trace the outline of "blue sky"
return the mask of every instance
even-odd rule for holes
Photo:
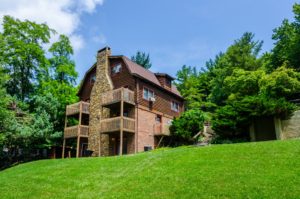
[[[44,21],[62,33],[69,35],[75,47],[75,59],[80,80],[86,71],[95,61],[97,50],[106,46],[110,46],[114,55],[125,55],[129,57],[135,54],[137,50],[149,52],[152,63],[152,71],[157,72],[166,72],[174,76],[183,64],[199,67],[204,66],[206,61],[221,51],[223,51],[246,31],[255,32],[256,40],[264,40],[263,51],[271,50],[273,43],[272,38],[272,30],[280,25],[284,18],[292,19],[292,5],[297,1],[287,0],[188,0],[184,1],[172,0],[48,0],[18,0],[18,4],[12,0],[0,0],[1,5],[5,5],[0,8],[0,15],[9,14],[19,18],[26,18],[40,22]],[[28,8],[28,12],[24,14],[24,8]],[[44,7],[49,12],[43,12]]]

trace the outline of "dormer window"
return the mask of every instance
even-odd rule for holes
[[[171,87],[171,80],[167,78],[166,81],[166,86]]]
[[[93,83],[91,84],[95,83],[96,79],[96,75],[94,74],[93,74],[90,79],[90,83]]]
[[[112,68],[112,74],[115,74],[120,73],[122,67],[121,64],[118,64],[113,67]]]

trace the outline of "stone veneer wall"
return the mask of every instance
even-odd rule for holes
[[[300,137],[300,110],[295,112],[294,112],[293,116],[290,119],[286,120],[282,120],[281,123],[281,139],[288,139]]]
[[[88,146],[89,150],[94,151],[93,156],[99,156],[99,149],[101,145],[101,155],[108,155],[109,151],[109,139],[108,135],[101,134],[101,142],[100,139],[100,121],[103,116],[104,118],[105,111],[101,113],[101,95],[105,92],[113,89],[113,85],[109,75],[109,60],[108,58],[111,54],[110,48],[107,47],[97,52],[99,53],[97,54],[96,75],[96,80],[91,92],[90,103],[90,110],[89,133],[89,142]]]

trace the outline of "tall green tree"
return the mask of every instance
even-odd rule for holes
[[[143,67],[147,69],[151,68],[152,64],[150,60],[150,58],[149,54],[144,53],[146,52],[137,51],[136,55],[131,57],[131,60],[135,62]]]
[[[58,109],[56,117],[57,120],[54,124],[54,130],[58,132],[63,132],[64,123],[65,109],[66,105],[74,103],[78,100],[77,93],[76,80],[79,74],[76,72],[74,60],[72,60],[73,50],[70,41],[68,37],[64,35],[60,35],[58,42],[53,43],[49,50],[51,57],[49,58],[50,68],[49,77],[40,83],[38,95],[42,96],[48,94],[46,93],[51,93],[55,99],[59,102]]]
[[[300,47],[299,49],[300,43],[300,4],[296,3],[293,7],[293,11],[295,20],[292,22],[286,19],[282,22],[281,26],[275,29],[272,37],[275,41],[275,45],[271,52],[271,65],[269,65],[269,70],[273,70],[282,66],[285,62],[288,67],[296,69],[298,71],[300,71]]]
[[[205,102],[207,102],[207,97],[209,96],[210,90],[209,85],[210,77],[208,72],[206,71],[202,71],[198,72],[195,67],[188,66],[184,65],[177,73],[177,78],[175,84],[183,97],[186,101],[186,107],[189,109],[197,109],[209,107],[209,104]]]
[[[71,57],[73,54],[73,49],[71,45],[70,41],[68,37],[64,35],[60,35],[58,42],[53,43],[49,50],[49,51],[52,55],[52,56],[49,60],[53,75],[53,79],[58,81],[61,83],[65,83],[71,85],[75,84],[76,83],[76,79],[78,76],[78,74],[75,69],[75,63],[72,59],[71,61]]]
[[[48,43],[52,30],[45,24],[38,24],[27,20],[25,21],[21,21],[8,16],[4,16],[3,21],[3,32],[0,33],[1,37],[0,56],[3,61],[4,66],[7,72],[10,76],[7,86],[8,93],[16,96],[23,101],[33,92],[37,83],[47,71],[48,60],[47,60],[43,46],[44,44]]]
[[[247,32],[239,39],[234,41],[234,44],[229,47],[226,52],[216,57],[216,60],[211,62],[210,69],[212,72],[214,77],[210,83],[212,88],[211,93],[209,97],[212,102],[218,105],[222,105],[226,104],[226,100],[230,94],[224,86],[224,82],[227,77],[232,75],[235,69],[241,69],[247,71],[252,71],[256,70],[261,66],[261,62],[258,58],[258,53],[261,51],[262,41],[254,41],[254,34]]]

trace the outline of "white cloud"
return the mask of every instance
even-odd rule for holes
[[[92,37],[92,40],[97,43],[101,44],[105,44],[107,42],[106,37],[102,34],[100,34],[100,35]]]
[[[75,51],[77,51],[84,46],[84,41],[82,36],[75,33],[75,31],[79,28],[80,22],[80,17],[84,12],[88,13],[92,13],[95,9],[97,5],[102,5],[105,0],[0,0],[0,20],[5,15],[9,15],[22,20],[28,19],[34,21],[38,23],[47,23],[48,26],[54,29],[59,33],[68,35],[74,47]]]

